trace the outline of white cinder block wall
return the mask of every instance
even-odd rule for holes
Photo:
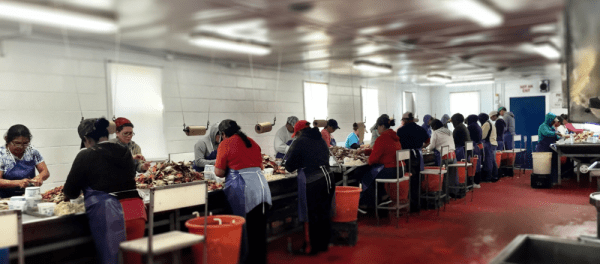
[[[320,76],[299,72],[281,71],[279,85],[277,85],[277,71],[256,67],[252,78],[251,70],[247,67],[231,68],[205,62],[180,60],[166,61],[164,57],[120,48],[119,62],[159,67],[163,69],[163,93],[165,138],[169,154],[191,152],[198,137],[184,136],[182,110],[187,125],[205,125],[208,118],[212,124],[227,118],[236,119],[246,133],[256,140],[266,154],[274,155],[273,138],[275,131],[284,125],[288,116],[295,115],[304,119],[303,90],[303,81],[325,80],[329,85],[329,116],[338,120],[342,129],[334,134],[337,141],[342,143],[351,131],[353,122],[360,120],[361,113],[360,86],[367,86],[367,80],[353,77],[324,74]],[[49,167],[51,178],[42,186],[45,190],[64,184],[72,163],[79,150],[80,142],[76,129],[82,116],[86,118],[107,116],[111,113],[107,95],[111,85],[107,83],[106,63],[117,58],[113,47],[88,47],[72,45],[68,48],[60,42],[44,42],[31,40],[3,41],[3,54],[0,58],[0,96],[3,100],[0,110],[3,116],[0,120],[0,130],[5,131],[14,124],[23,124],[31,129],[33,136],[32,144],[40,151]],[[374,79],[369,79],[369,86],[379,89],[379,113],[387,113],[399,119],[402,113],[402,91],[417,91],[417,115],[422,116],[431,110],[429,87],[421,87]],[[256,122],[271,121],[275,115],[278,121],[272,132],[258,135],[253,131]],[[142,148],[148,143],[139,142]],[[369,127],[375,120],[367,122]]]

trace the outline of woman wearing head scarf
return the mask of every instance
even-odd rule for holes
[[[448,114],[444,114],[441,119],[441,121],[444,127],[450,129],[448,130],[453,131],[453,128],[451,123],[450,122],[450,116]]]
[[[430,122],[432,118],[432,116],[428,114],[424,116],[423,120],[423,124],[420,126],[423,128],[427,131],[428,136],[431,137],[432,131],[430,126]]]
[[[478,145],[482,142],[482,130],[478,122],[478,115],[469,115],[466,121],[469,132],[470,137],[473,142],[473,155],[478,155],[478,161],[476,165],[476,173],[474,177],[474,184],[475,182],[474,188],[480,188],[481,176],[482,152]]]
[[[494,182],[498,181],[498,172],[495,153],[497,145],[496,139],[497,135],[495,126],[491,122],[488,115],[482,112],[478,117],[479,121],[482,125],[482,138],[484,150],[484,157],[482,175],[483,181],[490,182]]]
[[[444,127],[440,120],[434,119],[431,124],[433,131],[429,146],[427,148],[428,150],[433,151],[436,157],[436,165],[439,166],[444,160],[444,164],[452,164],[456,163],[456,155],[455,151],[456,149],[454,141],[453,134],[448,128]],[[448,171],[449,186],[458,186],[458,176],[455,168]],[[455,189],[450,190],[453,196],[458,194],[459,190]],[[448,149],[443,147],[448,146]]]
[[[545,121],[539,126],[538,132],[539,142],[536,148],[536,152],[552,152],[551,169],[551,175],[553,183],[558,183],[558,156],[556,152],[551,149],[550,145],[556,143],[557,140],[563,137],[568,139],[569,135],[564,135],[556,131],[554,125],[555,122],[559,122],[556,119],[556,115],[552,113],[548,113],[545,117]]]
[[[108,141],[108,129],[109,122],[103,118],[98,119],[86,119],[81,122],[78,128],[78,132],[85,148],[79,152],[74,161],[65,183],[63,191],[66,197],[70,199],[76,199],[83,192],[85,200],[85,206],[90,228],[101,263],[113,264],[118,262],[119,243],[124,241],[137,239],[144,236],[146,216],[144,204],[136,189],[135,177],[136,173],[134,160],[128,148]],[[124,255],[126,263],[141,263],[141,255],[134,253],[128,253]]]
[[[222,178],[226,177],[224,192],[234,215],[245,217],[246,221],[243,231],[240,263],[266,263],[266,230],[267,220],[266,215],[267,205],[272,205],[271,192],[263,172],[261,148],[255,141],[242,132],[240,127],[235,121],[228,119],[222,121],[219,125],[219,131],[224,137],[223,141],[219,144],[215,166],[215,175]]]
[[[150,167],[150,163],[146,161],[142,153],[141,147],[132,140],[132,139],[135,134],[133,131],[134,126],[131,121],[126,118],[120,117],[114,121],[116,126],[116,138],[110,140],[110,142],[117,143],[128,148],[132,154],[136,164],[136,171],[141,173],[146,171]]]
[[[194,149],[195,158],[194,163],[194,169],[197,171],[203,171],[205,166],[210,165],[215,165],[217,153],[218,146],[222,139],[218,129],[219,123],[215,123],[209,127],[207,132],[204,136],[200,137],[199,141],[195,144]]]
[[[49,172],[45,162],[38,150],[31,146],[32,135],[27,127],[23,125],[12,125],[9,129],[4,137],[6,144],[0,148],[0,198],[8,198],[14,196],[19,196],[24,194],[25,188],[31,185],[37,186],[41,186],[43,182],[49,178]],[[40,173],[36,175],[36,170]]]

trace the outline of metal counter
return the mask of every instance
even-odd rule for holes
[[[563,156],[570,158],[578,162],[577,169],[577,182],[580,182],[580,168],[583,163],[592,163],[596,161],[600,160],[600,144],[588,143],[576,143],[572,144],[565,143],[561,144],[555,144],[553,148],[557,153],[559,162],[558,163],[558,183],[560,186],[562,175],[560,158]],[[590,181],[591,183],[591,176]]]

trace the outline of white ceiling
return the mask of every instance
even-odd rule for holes
[[[146,0],[65,0],[46,1],[38,0],[28,2],[116,17],[121,29],[119,37],[122,44],[149,49],[182,53],[237,62],[248,62],[248,56],[199,48],[188,43],[189,35],[193,32],[214,32],[231,37],[249,39],[270,44],[274,52],[264,57],[253,57],[253,62],[276,68],[280,53],[283,67],[307,70],[329,71],[333,73],[350,74],[352,62],[357,59],[364,59],[393,65],[394,73],[404,82],[425,82],[425,75],[434,73],[446,74],[458,79],[477,76],[503,78],[527,75],[532,76],[545,76],[549,66],[557,63],[532,51],[529,46],[535,39],[548,38],[561,46],[562,40],[559,33],[560,18],[564,7],[563,0],[485,0],[504,15],[504,24],[493,28],[484,28],[462,16],[456,14],[446,5],[450,0],[334,0],[309,1],[291,0],[173,0],[166,1]],[[68,32],[69,38],[75,38],[115,42],[116,35],[101,36],[78,32]],[[33,34],[61,37],[62,30],[33,25]],[[19,31],[19,23],[0,20],[0,30]],[[292,11],[291,4],[309,4],[310,10],[303,12]]]

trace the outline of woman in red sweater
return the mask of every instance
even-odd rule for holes
[[[371,169],[361,180],[363,191],[361,194],[361,204],[369,207],[374,205],[374,201],[371,200],[374,198],[374,183],[376,178],[385,179],[389,179],[396,178],[396,165],[404,166],[402,162],[398,163],[396,161],[396,151],[402,149],[401,144],[397,135],[390,127],[391,125],[391,121],[387,115],[382,115],[377,120],[376,126],[380,135],[374,143],[372,149],[364,149],[365,155],[369,155],[368,163],[371,167]],[[383,197],[384,193],[383,190],[380,190],[378,200]],[[384,186],[380,185],[380,189]]]
[[[564,114],[560,116],[563,120],[562,123],[567,129],[570,132],[576,133],[577,134],[582,133],[585,131],[582,129],[576,129],[572,124],[568,122],[568,116]]]

